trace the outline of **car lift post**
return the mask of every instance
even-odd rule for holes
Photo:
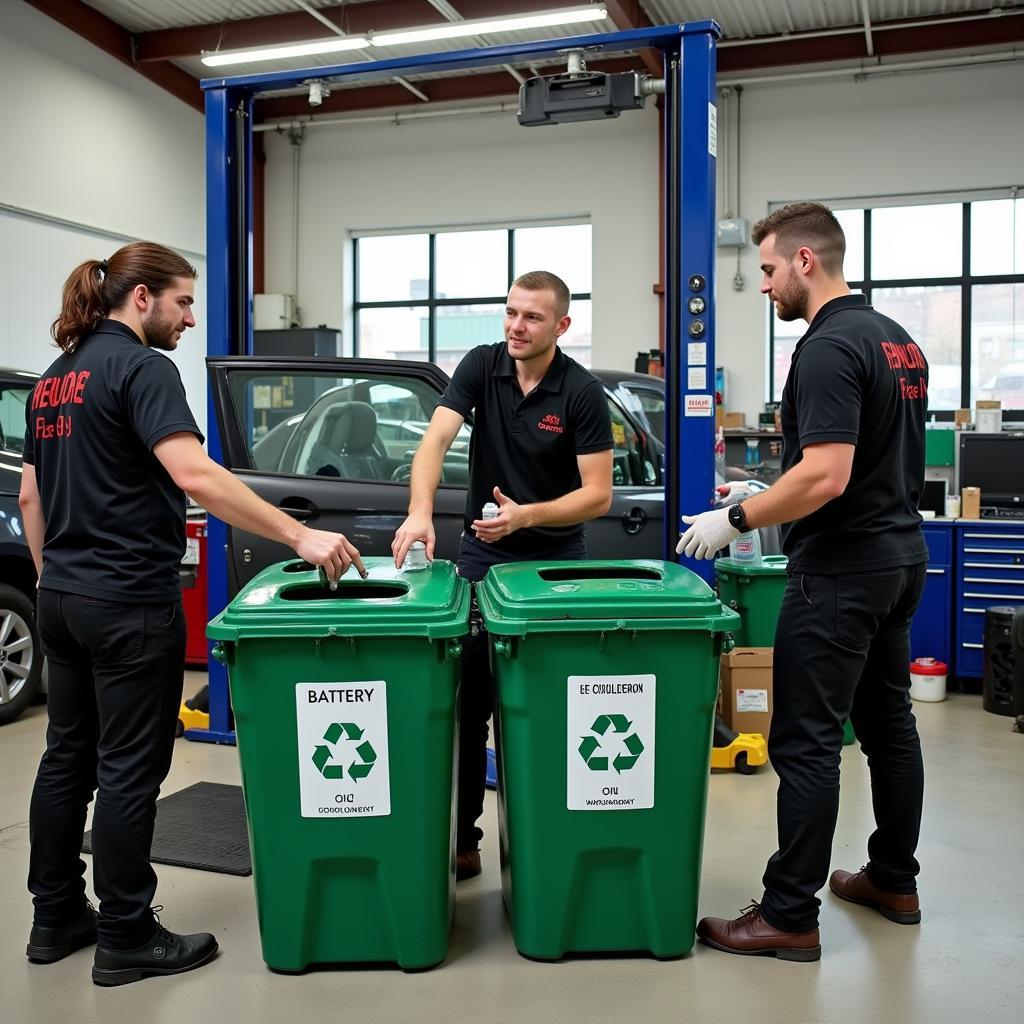
[[[584,50],[590,55],[650,48],[661,52],[664,60],[665,202],[665,369],[667,398],[665,556],[673,560],[680,513],[709,509],[712,500],[715,386],[714,246],[715,206],[715,110],[716,42],[722,31],[713,20],[633,30],[299,70],[203,80],[206,101],[206,139],[208,356],[252,354],[252,255],[252,103],[264,91],[306,84],[312,79],[380,80],[400,75],[476,68],[552,58],[566,50]],[[209,730],[187,729],[188,739],[219,743],[235,743],[225,666],[210,651],[209,666]],[[208,616],[217,615],[230,601],[226,524],[210,515],[208,522]],[[212,398],[208,402],[208,451],[212,458],[223,463],[217,414]],[[681,560],[704,578],[711,578],[712,563]],[[692,299],[703,299],[703,309],[693,313],[688,304]]]

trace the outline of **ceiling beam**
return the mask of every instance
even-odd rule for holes
[[[603,0],[609,16],[618,30],[623,31],[649,27],[653,24],[641,7],[639,0]],[[663,62],[657,53],[649,48],[639,51],[647,71],[657,79],[664,76]]]
[[[302,9],[292,12],[137,33],[135,37],[137,61],[145,62],[197,56],[206,51],[227,50],[296,42],[324,37],[328,34],[326,28]],[[426,0],[365,0],[360,2],[318,8],[318,12],[349,35],[447,23],[447,18]],[[466,20],[552,9],[552,0],[460,0],[459,9]]]
[[[418,80],[414,84],[426,94],[431,102],[450,102],[474,99],[512,99],[518,91],[504,70],[486,73]],[[421,105],[403,87],[393,84],[375,85],[358,88],[334,89],[316,109],[316,115]],[[255,121],[260,122],[279,119],[309,117],[313,112],[305,95],[258,98],[255,105]],[[592,68],[610,73],[636,70],[637,59],[617,58],[589,63]],[[564,66],[538,69],[539,74],[564,73]]]
[[[961,50],[987,46],[1005,46],[1024,40],[1024,14],[1005,14],[1001,16],[968,21],[944,22],[939,18],[932,24],[901,27],[888,23],[873,23],[872,28],[873,55],[868,55],[865,36],[862,32],[818,37],[781,39],[773,42],[737,41],[718,50],[718,70],[719,74],[829,61],[862,60],[870,56],[874,59],[948,50]]]
[[[29,4],[79,36],[101,49],[200,112],[204,111],[203,96],[196,78],[171,64],[140,66],[134,58],[132,36],[127,30],[80,0],[26,0]]]

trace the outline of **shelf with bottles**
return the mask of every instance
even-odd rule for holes
[[[725,448],[725,462],[727,466],[743,472],[752,478],[770,482],[778,478],[781,472],[782,434],[772,431],[733,430],[724,432]]]

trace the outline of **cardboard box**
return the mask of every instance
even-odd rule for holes
[[[976,432],[984,433],[999,433],[1002,428],[1002,421],[1001,400],[977,400],[975,404],[975,412],[974,419]]]
[[[739,647],[721,658],[721,715],[726,724],[736,732],[759,733],[768,738],[773,702],[772,693],[773,647]]]
[[[742,412],[731,412],[723,411],[721,425],[723,429],[743,429],[745,426],[745,414]]]
[[[980,519],[981,492],[979,488],[971,486],[961,488],[961,509],[960,516],[966,519]]]
[[[972,420],[972,414],[970,409],[957,409],[954,413],[954,424],[955,428],[962,428],[971,424]]]

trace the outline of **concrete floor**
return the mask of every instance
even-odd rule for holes
[[[515,952],[499,895],[493,794],[488,797],[483,877],[460,885],[449,958],[440,968],[416,975],[378,968],[315,971],[299,977],[271,974],[261,960],[251,879],[158,866],[164,923],[176,931],[213,930],[223,949],[216,963],[187,975],[102,991],[90,983],[91,950],[83,950],[53,966],[28,965],[24,955],[32,908],[24,884],[28,847],[27,806],[36,763],[43,746],[45,707],[35,707],[0,733],[0,863],[0,1017],[9,1024],[167,1022],[177,1024],[344,1020],[350,1024],[460,1022],[476,1018],[497,1024],[563,1024],[762,1021],[789,1024],[952,1024],[1021,1021],[1021,962],[1024,947],[1024,736],[1011,734],[1009,720],[983,712],[980,697],[956,695],[943,704],[915,705],[926,752],[927,802],[921,847],[923,924],[918,928],[897,925],[824,894],[821,918],[823,957],[817,965],[733,957],[697,945],[692,955],[670,963],[641,958],[576,959],[549,965],[525,960]],[[700,913],[729,917],[759,893],[764,862],[774,849],[776,780],[770,769],[753,776],[716,775],[711,779]],[[871,817],[865,760],[856,747],[846,747],[843,760],[843,798],[833,864],[856,870],[862,863]],[[200,780],[239,783],[236,750],[181,741],[164,792],[174,792]],[[190,672],[185,690],[195,690],[203,678]]]

